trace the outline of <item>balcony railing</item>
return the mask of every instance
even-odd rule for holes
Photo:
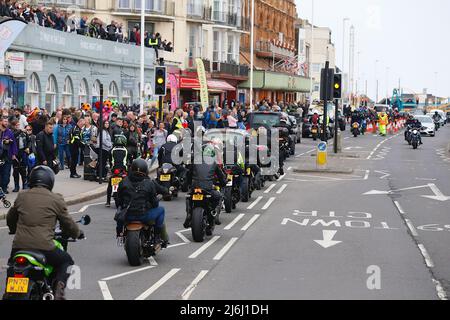
[[[204,20],[211,20],[212,14],[212,7],[210,6],[205,6],[202,4],[192,3],[188,3],[187,12],[187,17],[190,18]]]
[[[237,76],[242,77],[248,77],[249,71],[249,67],[246,65],[241,65],[233,63],[221,62],[213,62],[212,65],[212,72],[215,73],[225,74]]]
[[[273,54],[277,56],[289,57],[293,57],[295,56],[295,52],[276,46],[270,42],[268,41],[256,41],[255,51],[260,52],[269,53]]]
[[[196,58],[192,58],[188,57],[187,60],[187,69],[197,69]],[[205,69],[206,72],[211,72],[211,63],[210,61],[206,59],[202,59]]]
[[[225,24],[230,26],[241,27],[242,23],[241,18],[242,20],[241,16],[235,13],[231,14],[227,12],[221,11],[213,11],[212,20],[218,23],[220,23]]]
[[[70,6],[76,6],[81,8],[82,9],[90,9],[94,10],[95,8],[95,0],[38,0],[37,2],[38,4],[42,4],[46,7],[57,6],[63,7]]]
[[[146,13],[150,13],[169,16],[175,16],[175,0],[143,0],[145,4],[145,9]],[[142,0],[116,0],[116,11],[127,12],[140,13]]]

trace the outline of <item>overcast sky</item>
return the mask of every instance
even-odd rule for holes
[[[351,22],[346,22],[346,71],[349,65],[348,58],[349,30],[350,25],[354,24],[356,32],[355,52],[360,51],[359,73],[356,60],[355,64],[356,72],[355,77],[360,76],[360,81],[363,85],[367,79],[369,96],[374,98],[376,89],[375,74],[375,61],[379,60],[377,71],[380,84],[379,97],[384,97],[386,93],[387,75],[387,67],[389,67],[389,93],[394,86],[398,86],[399,77],[405,90],[416,93],[422,93],[423,88],[428,88],[429,93],[435,94],[436,88],[439,96],[450,97],[450,39],[448,35],[450,31],[450,0],[296,0],[299,17],[311,20],[312,12],[312,1],[314,1],[314,24],[320,26],[329,26],[332,30],[332,39],[336,48],[336,62],[339,67],[342,63],[343,18],[349,17]],[[435,72],[438,72],[436,85]]]

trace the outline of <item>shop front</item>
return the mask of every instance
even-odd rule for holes
[[[264,99],[265,99],[271,102],[295,102],[296,98],[296,93],[305,93],[310,91],[310,79],[302,76],[300,76],[261,70],[255,70],[253,74],[253,78],[254,100],[256,103]],[[248,80],[239,84],[239,89],[250,89],[250,80]],[[246,102],[249,103],[249,96],[246,97]]]

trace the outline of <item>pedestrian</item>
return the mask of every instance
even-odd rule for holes
[[[103,124],[102,144],[102,148],[100,151],[100,139],[97,139],[97,143],[94,145],[96,149],[99,153],[102,152],[102,162],[98,164],[97,169],[97,176],[102,179],[105,183],[106,182],[107,170],[107,164],[110,157],[110,153],[112,149],[113,145],[111,136],[110,131],[110,123],[107,119]],[[102,175],[100,177],[100,167],[102,171]]]
[[[28,161],[27,166],[27,181],[29,181],[29,179],[32,169],[35,167],[36,163],[36,156],[37,152],[36,137],[37,136],[33,135],[33,130],[32,128],[29,124],[25,129],[27,136],[29,140]]]
[[[51,120],[49,120],[42,131],[36,135],[36,153],[37,161],[39,165],[44,165],[53,168],[53,162],[55,159],[55,150],[53,138],[54,122]]]
[[[151,167],[158,158],[158,154],[161,147],[166,143],[166,138],[167,140],[168,133],[163,122],[161,122],[158,129],[154,131],[153,140],[153,153],[151,163]]]
[[[128,162],[130,164],[136,159],[139,157],[139,152],[138,154],[140,143],[140,138],[137,132],[135,123],[131,121],[128,130],[125,135],[127,139]]]
[[[85,147],[90,145],[92,140],[93,128],[92,124],[91,123],[91,119],[88,115],[84,117],[84,126],[82,130],[82,144],[80,147],[80,155],[79,164],[82,165],[84,164],[85,151]]]
[[[55,125],[54,128],[53,136],[55,148],[58,150],[58,156],[60,164],[60,170],[64,170],[64,165],[66,162],[69,167],[71,159],[69,144],[69,140],[70,134],[72,127],[72,125],[68,123],[68,116],[63,116],[62,121]]]
[[[9,122],[8,117],[3,117],[0,123],[0,186],[3,190],[5,194],[8,194],[8,186],[10,182],[12,162],[17,159],[18,152],[17,145],[13,132],[8,128]]]
[[[20,177],[22,180],[22,186],[23,190],[28,189],[27,172],[28,160],[28,156],[30,149],[30,141],[28,136],[24,130],[20,129],[20,124],[18,120],[11,121],[11,127],[13,130],[14,135],[17,145],[18,152],[17,157],[13,162],[13,174],[15,187],[13,192],[19,192],[20,188]]]
[[[80,153],[80,148],[83,146],[82,135],[85,120],[82,118],[78,120],[78,121],[76,126],[71,129],[70,133],[70,137],[69,146],[71,155],[70,170],[70,178],[77,179],[82,177],[77,174],[76,167],[77,169],[78,160]]]

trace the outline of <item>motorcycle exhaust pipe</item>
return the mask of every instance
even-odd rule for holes
[[[53,294],[51,293],[46,293],[45,295],[44,293],[42,300],[47,301],[51,301],[55,300],[55,298]]]

